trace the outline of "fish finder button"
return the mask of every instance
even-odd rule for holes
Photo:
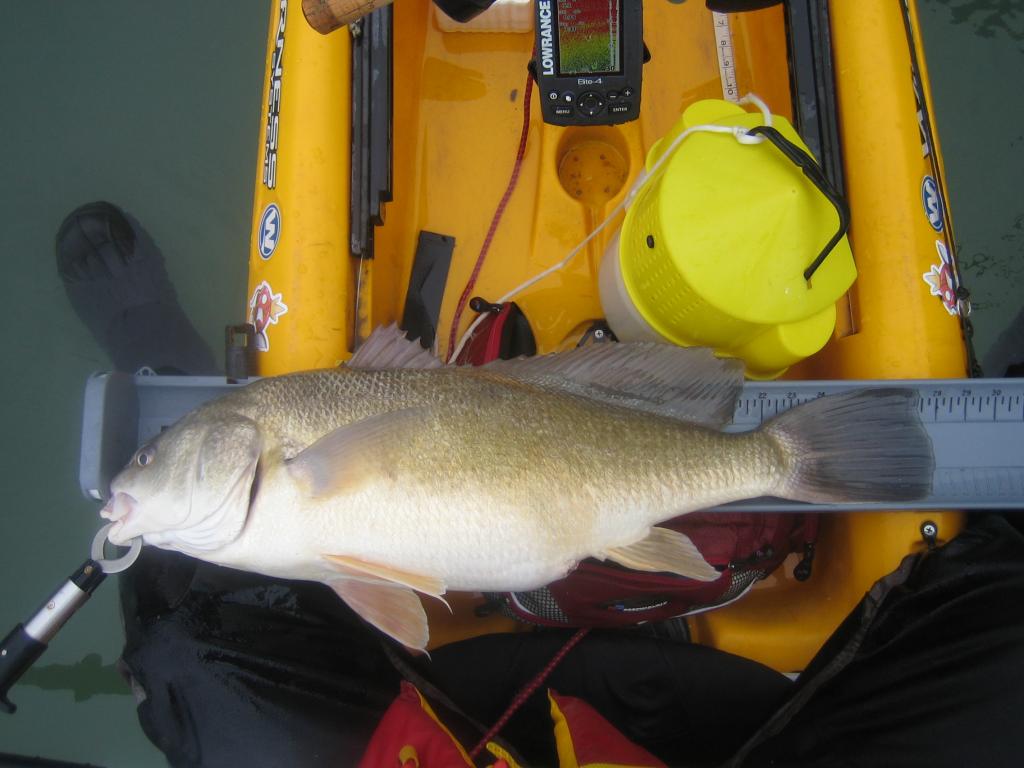
[[[602,98],[596,92],[588,92],[581,95],[578,104],[580,111],[589,116],[595,116],[600,112],[604,105]]]

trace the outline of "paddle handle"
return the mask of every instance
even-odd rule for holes
[[[302,0],[302,8],[304,16],[311,27],[322,34],[327,34],[341,27],[352,23],[376,9],[389,4],[393,0]]]

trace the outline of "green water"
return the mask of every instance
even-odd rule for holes
[[[193,0],[162,4],[123,0],[14,3],[5,2],[5,43],[0,48],[2,127],[0,131],[0,246],[8,289],[2,312],[5,363],[0,408],[7,438],[0,449],[0,476],[5,497],[0,536],[6,555],[0,568],[0,632],[32,613],[49,591],[82,561],[97,525],[96,505],[81,498],[77,488],[82,389],[87,374],[110,365],[70,309],[54,271],[53,234],[65,214],[80,203],[105,198],[128,208],[146,224],[165,254],[183,306],[214,350],[220,349],[224,324],[242,319],[253,176],[259,145],[258,126],[269,1],[256,0]],[[976,340],[981,356],[1022,304],[1020,284],[1024,271],[1024,127],[1016,74],[1024,69],[1024,13],[999,0],[923,0],[921,10],[956,229],[975,306]],[[133,700],[114,668],[122,641],[114,585],[109,583],[59,635],[40,663],[10,695],[20,708],[15,716],[0,715],[0,751],[120,767],[164,764],[137,724]]]
[[[243,319],[249,221],[256,158],[269,3],[250,0],[140,3],[136,0],[89,2],[5,2],[5,42],[0,48],[2,128],[0,249],[7,287],[2,316],[5,360],[0,409],[7,438],[0,448],[0,476],[4,493],[0,530],[4,559],[0,569],[0,633],[29,616],[50,591],[84,560],[97,523],[96,505],[80,497],[77,478],[83,384],[89,373],[111,365],[69,307],[54,267],[54,233],[66,213],[84,202],[103,198],[123,205],[142,220],[164,252],[183,307],[214,350],[222,349],[223,325]],[[24,683],[10,693],[19,710],[14,716],[0,715],[0,751],[116,766],[162,765],[162,756],[145,738],[135,718],[133,699],[113,667],[123,641],[114,582],[102,585],[89,605],[65,627]]]
[[[1024,305],[1024,196],[1020,193],[1024,174],[1024,105],[1018,83],[1024,60],[1024,3],[1004,0],[919,0],[935,109],[945,162],[960,262],[973,297],[975,346],[983,361],[1000,334]],[[1003,370],[985,372],[1001,376]]]

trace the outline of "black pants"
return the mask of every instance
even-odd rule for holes
[[[966,531],[938,551],[906,559],[900,569],[880,581],[837,630],[809,666],[785,704],[759,731],[731,765],[925,766],[1020,766],[1024,759],[1024,537],[998,515],[976,519]]]
[[[833,635],[796,683],[757,664],[717,651],[627,631],[591,633],[558,667],[547,684],[561,693],[583,697],[628,736],[671,765],[1019,766],[1024,758],[1024,537],[997,515],[977,517],[965,532],[940,549],[910,558],[876,586]],[[438,695],[437,708],[467,742],[476,740],[475,724],[491,725],[517,690],[546,664],[569,635],[559,631],[485,637],[443,647],[428,661],[414,661],[397,650],[386,651],[382,641],[325,588],[315,584],[285,584],[196,562],[168,553],[149,551],[122,582],[128,642],[123,656],[141,698],[139,713],[145,731],[175,765],[202,766],[354,765],[404,673]],[[502,736],[532,765],[555,761],[545,700],[539,694],[510,723]]]

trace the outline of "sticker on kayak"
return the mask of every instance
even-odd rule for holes
[[[268,97],[266,107],[266,125],[263,158],[263,183],[268,190],[276,188],[277,155],[280,142],[279,130],[283,72],[283,57],[288,5],[288,0],[279,0],[279,13],[273,52],[269,58],[268,85]]]
[[[282,221],[280,210],[276,204],[272,203],[265,208],[260,220],[257,233],[257,241],[259,253],[264,260],[270,259],[276,249],[280,237]]]
[[[954,285],[952,259],[944,242],[938,239],[935,244],[940,260],[939,265],[932,265],[929,272],[923,275],[924,281],[928,284],[931,296],[938,296],[949,315],[958,315],[959,306]]]
[[[264,280],[255,290],[249,302],[250,313],[249,318],[256,331],[256,347],[258,351],[265,352],[271,348],[267,331],[271,325],[276,325],[280,317],[288,311],[287,305],[283,302],[281,293],[274,293],[268,282]]]
[[[926,175],[922,181],[921,192],[925,213],[932,228],[937,232],[942,232],[944,228],[944,216],[941,195],[937,182],[931,175]]]

